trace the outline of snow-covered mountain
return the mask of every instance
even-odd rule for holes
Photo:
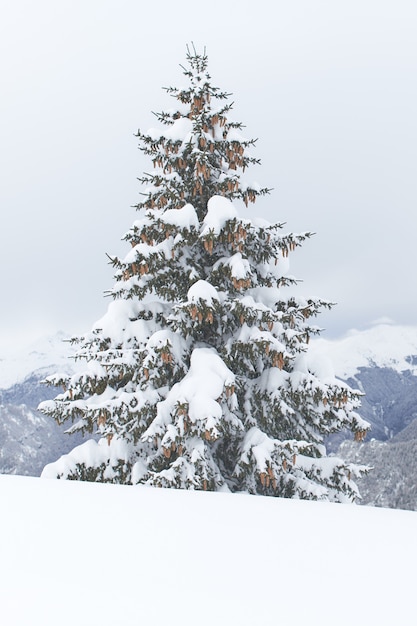
[[[415,611],[415,583],[410,566],[417,558],[416,513],[350,505],[300,501],[249,495],[186,491],[85,483],[0,475],[0,500],[3,506],[0,521],[0,578],[2,623],[8,626],[125,626],[169,624],[173,626],[253,625],[288,624],[294,626],[411,625]]]
[[[366,442],[359,444],[335,435],[328,443],[329,447],[347,461],[368,465],[374,469],[360,481],[360,489],[364,504],[394,508],[417,510],[417,327],[409,327],[381,324],[365,331],[352,331],[343,338],[331,341],[321,338],[312,343],[312,352],[329,358],[332,362],[336,375],[366,394],[362,400],[361,415],[373,425]]]
[[[311,345],[312,352],[327,356],[331,360],[336,375],[343,380],[354,379],[363,368],[388,368],[400,373],[407,371],[417,376],[417,326],[401,326],[388,323],[382,323],[362,331],[352,330],[341,338],[330,340],[323,337],[314,340]]]
[[[62,331],[58,333],[41,337],[32,342],[28,345],[15,350],[5,349],[0,346],[0,390],[9,389],[14,385],[19,384],[28,377],[34,375],[42,378],[49,373],[56,370],[68,372],[72,372],[76,368],[76,364],[70,357],[74,354],[74,350],[69,342],[70,337]]]
[[[349,383],[351,387],[361,390],[366,394],[362,401],[361,415],[372,424],[371,437],[381,440],[388,440],[401,431],[417,417],[417,327],[409,327],[381,324],[364,331],[352,331],[342,339],[330,340],[320,338],[312,342],[311,350],[312,356],[318,355],[331,361],[336,376]]]
[[[83,442],[83,438],[79,434],[72,437],[65,434],[64,428],[57,425],[54,421],[38,412],[36,408],[41,400],[51,398],[56,395],[56,389],[48,389],[41,384],[42,377],[39,373],[27,376],[21,383],[17,383],[7,390],[0,390],[0,473],[39,476],[45,464],[52,462],[62,454],[69,452],[74,446]]]
[[[40,401],[54,397],[57,391],[40,384],[45,376],[59,370],[70,373],[76,369],[77,365],[69,356],[74,353],[63,332],[37,340],[26,348],[11,352],[0,352],[0,473],[39,476],[44,466],[82,441],[82,437],[71,438],[64,433],[64,429],[36,410]]]

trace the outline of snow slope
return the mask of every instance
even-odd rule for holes
[[[416,513],[362,507],[219,493],[195,492],[60,481],[12,476],[0,476],[0,499],[2,506],[0,521],[0,612],[3,623],[9,626],[158,626],[162,624],[177,626],[290,624],[296,626],[373,624],[379,626],[415,623],[414,575],[409,568],[417,559]]]

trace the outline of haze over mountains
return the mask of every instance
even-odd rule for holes
[[[361,415],[372,423],[372,432],[364,444],[344,440],[344,435],[339,435],[326,442],[330,451],[351,460],[373,466],[373,471],[359,483],[364,504],[417,510],[417,461],[417,409],[417,328],[385,324],[381,324],[364,331],[352,331],[342,339],[330,340],[319,338],[311,343],[311,352],[331,361],[336,375],[366,394],[362,401]],[[11,353],[0,354],[0,473],[39,476],[45,464],[53,461],[83,441],[80,436],[66,435],[63,429],[36,410],[40,401],[56,396],[56,390],[45,387],[40,381],[47,375],[62,370],[70,372],[83,365],[69,358],[74,352],[63,332],[55,336],[39,340],[27,348]]]

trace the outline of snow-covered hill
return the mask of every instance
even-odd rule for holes
[[[297,501],[246,495],[182,491],[6,476],[0,476],[0,551],[2,564],[0,569],[1,619],[8,626],[128,626],[169,624],[173,626],[253,625],[290,624],[294,626],[332,626],[413,624],[415,615],[414,580],[410,566],[417,558],[416,513],[343,505]]]

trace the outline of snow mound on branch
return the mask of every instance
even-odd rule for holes
[[[335,373],[331,360],[325,355],[318,352],[305,352],[307,353],[300,354],[294,363],[293,370],[305,374],[312,373],[323,383],[332,384],[336,382]]]
[[[221,396],[225,387],[234,384],[234,375],[227,367],[216,351],[210,348],[197,348],[192,353],[189,371],[182,381],[170,393],[179,400],[184,400],[189,403],[189,414],[191,421],[195,422],[209,415],[214,418],[213,425],[207,421],[207,428],[215,427],[215,422],[222,417],[222,409],[216,400]]]
[[[207,430],[212,430],[217,434],[217,426],[222,416],[222,409],[218,402],[225,388],[234,385],[235,379],[234,374],[230,371],[216,351],[212,348],[202,347],[196,349],[192,352],[189,370],[183,379],[172,387],[165,400],[158,403],[157,417],[143,436],[143,440],[154,437],[158,432],[161,425],[169,424],[176,405],[184,403],[188,404],[188,408],[190,420],[195,423],[203,421]]]
[[[130,454],[130,447],[126,440],[113,437],[110,443],[105,439],[100,439],[98,442],[91,439],[76,447],[69,453],[60,457],[57,461],[46,465],[42,471],[41,478],[55,479],[60,475],[66,476],[71,473],[76,473],[77,464],[84,464],[89,467],[98,467],[103,464],[108,464],[108,472],[112,473],[112,466],[117,464],[119,460],[127,461]]]
[[[113,344],[124,344],[125,348],[129,346],[129,342],[147,342],[155,331],[155,323],[153,319],[148,321],[141,319],[137,319],[139,312],[143,310],[145,299],[141,302],[137,302],[133,300],[116,299],[109,304],[107,311],[104,316],[94,323],[93,328],[93,333],[100,331],[104,337],[109,337]],[[146,308],[155,314],[161,310],[162,306],[160,303],[150,301],[146,303]],[[172,332],[168,337],[171,339]]]
[[[219,295],[215,287],[208,282],[204,280],[199,280],[192,285],[187,294],[187,298],[188,302],[193,302],[197,303],[201,300],[205,302],[209,306],[213,306],[213,300],[219,301]]]
[[[210,389],[213,399],[220,395],[224,385],[230,385],[234,384],[234,375],[229,369],[221,358],[213,348],[202,347],[194,350],[191,356],[189,375],[202,378],[208,375],[213,381],[221,382],[221,389],[216,385],[211,386],[201,380],[202,386],[206,388],[206,392]]]
[[[138,253],[142,256],[147,258],[153,254],[155,254],[156,249],[163,249],[165,242],[156,246],[152,246],[146,243],[141,242],[136,245],[133,249],[129,251],[127,255],[123,259],[124,263],[131,263],[135,261]]]
[[[201,234],[201,238],[211,233],[218,235],[224,227],[227,221],[232,220],[238,217],[238,213],[230,200],[222,196],[215,195],[210,198],[207,205],[207,213],[204,219]]]
[[[276,367],[271,367],[264,370],[259,378],[259,388],[263,391],[270,393],[275,393],[279,396],[279,389],[285,386],[289,378],[289,373]]]
[[[193,227],[198,229],[199,221],[195,209],[189,202],[183,207],[179,209],[168,209],[158,218],[163,222],[170,225],[176,226],[180,228],[185,228],[189,230]]]
[[[217,399],[222,393],[225,386],[233,385],[235,379],[234,375],[227,367],[221,358],[214,349],[208,348],[195,348],[191,356],[190,368],[183,380],[172,388],[171,392],[168,394],[168,398],[173,395],[180,400],[181,397],[190,402],[197,397],[205,399],[200,405],[200,412],[206,413],[205,401]]]
[[[193,411],[196,420],[206,416],[208,406],[213,407],[213,403],[222,393],[225,386],[233,385],[235,380],[234,374],[230,370],[214,349],[210,348],[196,348],[191,355],[190,369],[182,381],[178,384],[175,395],[181,396],[190,403],[190,419]],[[215,401],[216,407],[215,412],[220,411],[219,418],[222,412],[219,404]]]
[[[245,454],[251,453],[256,459],[257,466],[261,471],[265,471],[267,464],[270,460],[275,446],[274,440],[269,437],[257,427],[252,427],[245,435],[242,445],[242,452]]]
[[[146,134],[155,141],[157,141],[163,138],[174,141],[186,141],[192,132],[193,126],[192,120],[186,117],[180,117],[170,126],[163,129],[149,128]]]
[[[153,333],[149,338],[146,345],[146,349],[152,351],[161,350],[167,346],[177,362],[181,362],[183,357],[184,343],[184,339],[180,334],[167,329],[162,329]]]
[[[115,338],[121,333],[129,322],[131,318],[135,317],[137,308],[136,303],[132,300],[123,300],[115,300],[110,303],[104,316],[95,322],[93,326],[93,331],[97,329],[102,330],[104,336]]]
[[[248,260],[243,258],[242,254],[240,252],[236,252],[228,261],[227,264],[230,268],[232,277],[239,279],[244,279],[252,273],[250,264]]]

